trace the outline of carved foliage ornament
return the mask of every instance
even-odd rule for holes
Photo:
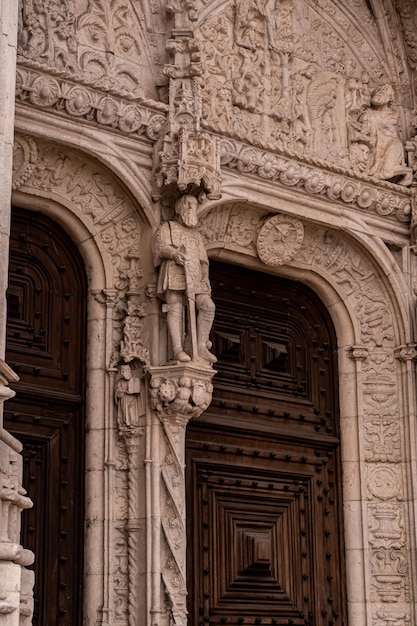
[[[106,0],[88,0],[82,4],[71,0],[23,0],[19,20],[18,60],[21,64],[42,68],[61,76],[77,79],[81,77],[92,86],[108,91],[131,95],[140,95],[147,91],[149,95],[154,95],[154,86],[148,69],[150,65],[145,53],[146,47],[142,38],[140,25],[137,12],[140,7],[134,7],[125,0],[114,0],[110,3]]]
[[[109,129],[114,129],[130,136],[143,138],[155,141],[160,135],[165,119],[166,106],[155,102],[151,102],[141,99],[135,103],[114,95],[105,95],[86,86],[76,85],[58,77],[45,76],[36,71],[19,67],[16,77],[16,98],[18,102],[27,103],[40,109],[64,113],[78,120],[83,119]]]
[[[71,203],[73,207],[86,222],[102,247],[111,256],[115,279],[115,287],[120,290],[127,289],[129,282],[128,271],[131,265],[131,253],[133,249],[139,250],[142,227],[138,215],[122,188],[111,176],[108,171],[74,151],[61,149],[57,146],[41,141],[35,141],[25,136],[17,135],[14,145],[13,186],[14,190],[24,184],[36,194],[51,196],[58,200],[62,198],[63,204]]]

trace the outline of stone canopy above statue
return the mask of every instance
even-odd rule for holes
[[[350,21],[334,2],[330,11],[326,0],[314,4],[301,0],[231,0],[221,5],[199,24],[196,35],[200,42],[203,72],[202,89],[202,123],[207,128],[245,140],[270,150],[281,151],[351,169],[357,173],[403,184],[411,184],[411,171],[405,164],[394,91],[382,108],[373,96],[380,87],[389,84],[382,43],[370,10],[361,2],[354,2],[362,20],[369,25],[366,40],[356,22]],[[377,166],[382,143],[386,146],[390,143],[390,167]],[[372,118],[373,132],[363,121]]]

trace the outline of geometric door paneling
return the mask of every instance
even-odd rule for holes
[[[297,282],[270,276],[244,268],[213,262],[209,265],[216,312],[211,338],[217,359],[212,402],[206,411],[188,423],[186,443],[187,533],[187,577],[189,626],[232,625],[341,626],[346,624],[346,607],[338,407],[337,346],[333,323],[324,305],[310,289]]]
[[[86,307],[86,279],[84,265],[76,246],[58,224],[40,213],[13,208],[10,243],[6,359],[21,379],[13,386],[17,396],[6,403],[5,427],[23,443],[23,483],[35,505],[22,513],[22,544],[35,552],[35,577],[33,626],[78,626],[82,624],[82,599],[84,508],[84,438]]]
[[[340,513],[336,496],[334,455],[331,449],[325,450],[275,441],[254,441],[250,437],[232,436],[223,432],[216,436],[191,424],[188,435],[187,458],[189,577],[191,581],[190,598],[191,624],[321,624],[342,624],[343,576],[340,570],[341,559],[339,535],[341,529],[339,525]]]

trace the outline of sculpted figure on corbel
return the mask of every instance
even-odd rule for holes
[[[201,234],[198,230],[197,199],[187,193],[175,201],[175,220],[163,223],[156,232],[154,242],[155,264],[159,269],[157,288],[157,295],[164,300],[163,311],[167,313],[167,323],[172,344],[174,360],[181,363],[200,361],[208,367],[216,362],[216,358],[210,351],[209,335],[214,319],[215,306],[211,297],[211,288],[208,275],[209,263]],[[184,310],[187,306],[188,329],[184,335]]]
[[[370,104],[359,117],[357,122],[351,122],[349,128],[350,149],[352,165],[358,171],[380,179],[404,185],[410,185],[412,181],[412,169],[406,165],[404,157],[404,147],[399,134],[398,123],[399,115],[395,107],[393,107],[394,95],[393,88],[388,84],[384,84],[376,89],[372,95]]]

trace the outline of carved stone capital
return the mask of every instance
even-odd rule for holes
[[[115,308],[119,301],[119,291],[112,289],[102,289],[104,290],[93,291],[92,294],[95,300],[100,303],[111,309]]]
[[[353,359],[353,360],[362,361],[366,360],[368,357],[368,348],[364,346],[358,345],[348,348],[347,350],[349,357]]]
[[[166,11],[175,14],[175,26],[177,27],[182,26],[184,22],[188,20],[192,22],[197,20],[197,11],[196,4],[195,0],[169,0],[166,4]]]
[[[394,349],[394,354],[397,359],[401,361],[409,361],[417,359],[417,344],[413,343],[403,344]]]
[[[152,408],[161,420],[172,420],[186,424],[190,418],[200,415],[210,404],[213,390],[212,381],[215,371],[210,368],[200,367],[190,364],[186,364],[159,366],[152,366],[148,368],[151,378],[150,383]]]

